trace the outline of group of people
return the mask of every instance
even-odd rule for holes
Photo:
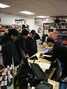
[[[3,63],[6,68],[7,65],[11,65],[12,63],[12,58],[14,61],[14,63],[16,67],[19,63],[20,65],[21,60],[22,60],[27,57],[29,57],[33,55],[37,52],[37,48],[36,39],[39,39],[40,37],[36,35],[36,34],[35,30],[31,30],[31,32],[27,31],[29,30],[23,29],[21,33],[18,34],[18,31],[16,29],[13,29],[9,30],[9,31],[6,35],[1,38],[2,51]]]
[[[1,39],[1,43],[0,43],[2,46],[2,51],[3,63],[6,68],[7,65],[11,65],[12,63],[12,58],[14,61],[14,63],[16,67],[19,63],[20,65],[21,60],[25,59],[24,58],[24,57],[28,57],[27,58],[35,54],[36,52],[37,54],[37,47],[36,40],[41,38],[39,36],[35,31],[36,30],[31,30],[31,32],[27,31],[29,30],[23,29],[21,33],[20,32],[18,36],[18,31],[16,29],[12,29],[10,30],[9,30],[8,34],[7,34],[3,37]],[[66,72],[67,64],[67,47],[66,47],[61,43],[57,41],[55,42],[53,38],[52,37],[48,37],[46,42],[48,43],[46,44],[50,47],[53,46],[52,52],[52,56],[51,58],[47,58],[47,60],[54,61],[57,57],[63,64],[64,62],[63,71],[62,75],[65,77],[67,76],[67,70]],[[40,58],[44,58],[44,56],[42,55],[40,55]]]

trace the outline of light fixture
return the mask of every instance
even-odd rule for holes
[[[45,18],[49,16],[47,16],[36,16],[39,18]]]
[[[0,3],[0,8],[7,8],[11,6],[4,4]]]
[[[36,14],[28,11],[20,11],[20,13],[27,14],[27,15],[31,15]]]

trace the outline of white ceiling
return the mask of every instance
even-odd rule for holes
[[[12,6],[9,8],[1,9],[0,7],[0,12],[4,12],[14,14],[23,16],[28,17],[32,17],[33,18],[40,15],[49,16],[67,16],[67,0],[0,0],[0,3],[6,4]],[[30,15],[25,15],[18,12],[20,11],[29,11],[35,13],[35,15],[29,16]]]

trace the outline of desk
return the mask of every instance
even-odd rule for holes
[[[38,52],[32,56],[30,58],[34,56],[36,56],[41,53],[47,53],[44,51],[40,51]],[[46,55],[47,57],[51,57],[53,55]],[[39,57],[38,56],[38,58],[39,58]]]
[[[51,64],[51,61],[46,60],[38,57],[38,60],[35,60],[35,64],[36,62],[38,65],[39,62]],[[48,83],[51,83],[55,85],[54,88],[55,89],[59,89],[59,83],[55,81],[48,79]],[[39,51],[39,52],[32,56],[32,57],[37,55],[37,54],[44,53],[43,51]],[[28,57],[29,63],[33,63],[34,60],[29,60],[31,58],[31,56],[29,59]],[[43,69],[42,67],[42,69],[45,73],[46,69]],[[15,71],[16,69],[17,68],[20,66],[18,66],[16,67],[15,66]],[[49,55],[46,56],[51,57]],[[17,73],[14,74],[17,75]]]
[[[43,51],[39,51],[39,52],[32,56],[32,57],[35,56],[37,56],[37,57],[38,59],[39,60],[35,60],[35,63],[39,64],[37,63],[41,62],[44,63],[51,64],[51,61],[49,61],[45,59],[39,58],[39,56],[38,56],[37,55],[41,53],[46,53]],[[48,79],[48,83],[51,83],[55,85],[54,88],[55,89],[59,89],[59,82],[54,81],[50,79]],[[33,63],[34,60],[30,60],[28,61],[31,63]],[[47,70],[43,68],[41,69],[45,72]],[[46,55],[47,57],[51,57],[51,55]],[[30,56],[30,58],[31,58],[31,57]]]
[[[39,55],[38,57],[37,55],[41,53],[46,53],[43,51],[39,51],[39,52],[33,55],[32,58],[33,56],[37,56],[37,58],[39,59],[34,61],[36,62],[34,63],[38,63],[37,64],[41,62],[44,63],[51,64],[51,61],[49,61],[45,59],[39,58]],[[31,56],[29,59],[28,57],[29,63],[33,63],[34,60],[29,60],[31,58]],[[45,72],[47,70],[43,68],[41,69]],[[47,57],[51,57],[51,55],[46,55]]]
[[[59,89],[59,82],[58,82],[48,79],[48,83],[53,83],[55,85],[54,88],[55,89]]]

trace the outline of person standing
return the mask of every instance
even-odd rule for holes
[[[24,51],[25,56],[28,57],[29,57],[28,52],[27,54],[26,44],[26,40],[28,36],[28,34],[29,32],[25,29],[23,29],[20,36],[16,41],[15,43],[18,53],[20,60],[24,58],[23,57],[22,55]]]
[[[34,37],[35,37],[36,33],[33,29],[29,34],[28,38],[27,39],[27,45],[26,43],[27,52],[29,55],[30,56],[34,55],[37,51],[37,47],[36,40]]]
[[[9,30],[9,31],[6,38],[8,39],[5,39],[5,41],[2,46],[2,51],[3,63],[6,68],[8,66],[6,65],[11,65],[12,63],[12,57],[14,61],[14,65],[17,66],[20,62],[19,58],[16,47],[14,43],[17,38],[18,34],[18,31],[16,29],[13,29]]]

